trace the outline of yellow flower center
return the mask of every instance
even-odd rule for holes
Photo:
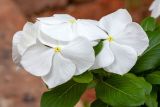
[[[106,40],[109,40],[107,41],[112,42],[113,41],[113,37],[112,36],[108,36]]]
[[[71,19],[70,21],[69,19],[69,23],[73,24],[77,21],[75,19]]]
[[[56,47],[55,46],[54,51],[58,53],[59,52],[61,52],[61,48],[60,47]]]

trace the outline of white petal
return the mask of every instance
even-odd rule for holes
[[[19,67],[20,65],[21,55],[18,49],[18,47],[17,47],[22,36],[22,32],[20,31],[18,32],[16,32],[13,37],[12,44],[12,58],[16,65],[17,64]]]
[[[53,46],[57,45],[55,46],[60,45],[64,45],[68,43],[68,42],[63,41],[59,41],[55,39],[54,39],[50,36],[47,35],[42,32],[41,32],[39,36],[38,35],[38,39],[41,43],[51,47],[55,47]]]
[[[54,18],[62,21],[67,22],[70,20],[77,20],[75,18],[70,15],[66,14],[54,14],[53,16]]]
[[[53,59],[53,65],[51,71],[48,75],[42,77],[43,81],[47,84],[49,88],[53,88],[66,82],[70,80],[74,74],[76,70],[76,68],[74,64],[70,60],[65,58],[60,54],[55,54],[54,58]]]
[[[156,8],[152,10],[151,15],[152,17],[157,18],[160,16],[160,3]]]
[[[149,40],[146,33],[145,32],[141,27],[141,26],[136,23],[132,22],[133,23],[128,24],[122,33],[119,34],[115,39],[115,41],[119,43],[119,44],[123,44],[131,47],[139,54],[137,55],[141,55],[146,49],[149,45]]]
[[[29,34],[32,34],[33,35],[34,34],[38,33],[35,31],[39,31],[37,30],[39,26],[39,22],[37,22],[34,24],[30,22],[28,22],[24,25],[23,30],[23,31]],[[30,36],[32,36],[30,35],[28,35]]]
[[[118,43],[112,42],[110,45],[110,47],[114,55],[114,59],[115,58],[113,63],[109,66],[104,68],[106,71],[122,75],[130,71],[130,70],[135,64],[137,60],[137,55],[136,51],[133,51],[135,50],[127,46],[116,44]]]
[[[151,16],[155,18],[158,18],[160,14],[160,12],[156,9],[155,9],[151,12]]]
[[[27,48],[32,45],[36,43],[36,39],[38,34],[38,29],[36,24],[33,24],[29,22],[28,21],[25,25],[21,34],[21,37],[19,41],[18,46],[17,46],[20,53],[22,55]]]
[[[100,27],[106,31],[106,33],[107,31],[109,35],[116,36],[119,32],[123,31],[127,24],[133,21],[132,20],[132,19],[130,15],[127,10],[123,9],[119,9],[119,10],[108,15],[101,18],[99,22],[100,23]]]
[[[96,69],[103,68],[112,64],[114,60],[114,57],[112,51],[111,51],[109,42],[106,41],[103,43],[103,47],[101,51],[96,57],[95,63],[92,67],[92,69]]]
[[[99,24],[97,20],[85,19],[77,19],[77,22],[81,22],[85,24],[89,24],[98,26]]]
[[[34,45],[27,49],[22,57],[21,63],[24,69],[30,73],[36,76],[43,76],[47,74],[48,74],[51,68],[52,63],[52,59],[54,52],[52,48],[49,48],[39,43],[36,43],[38,44]]]
[[[81,36],[85,37],[91,41],[95,40],[104,39],[108,36],[107,35],[98,25],[98,22],[93,20],[86,20],[82,19],[84,20],[80,19],[82,20],[78,19],[76,25],[77,23],[77,33],[80,37]]]
[[[69,59],[75,64],[77,68],[77,72],[74,74],[77,75],[81,74],[90,68],[94,63],[95,58],[94,51],[91,44],[87,39],[80,37],[79,37],[75,39],[69,44],[62,49],[62,53],[65,57]]]
[[[37,31],[38,27],[38,22],[35,23],[35,24],[28,22],[24,25],[23,30],[24,31],[20,31],[16,33],[15,34],[13,37],[12,57],[14,62],[19,66],[21,66],[20,63],[21,57],[26,49],[30,46],[34,44],[35,42],[36,44],[36,37],[38,34],[38,29]]]
[[[45,17],[37,18],[41,23],[51,25],[62,24],[68,22],[70,20],[77,20],[75,18],[67,14],[55,14],[51,17]]]
[[[60,20],[55,19],[53,16],[51,17],[41,17],[36,19],[41,22],[39,23],[41,24],[45,24],[49,25],[56,24],[60,24],[65,23]]]
[[[157,7],[159,2],[159,0],[154,0],[149,8],[150,12],[151,11]]]
[[[64,24],[50,25],[41,25],[41,28],[40,28],[43,33],[51,37],[56,40],[64,41],[68,41],[73,40],[74,37],[75,39],[75,35],[73,33],[72,29],[72,25],[68,23],[62,23]]]
[[[150,7],[149,8],[150,12],[151,10],[151,16],[155,18],[158,18],[160,14],[160,1],[158,0],[154,0]]]

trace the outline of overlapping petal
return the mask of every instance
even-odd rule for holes
[[[52,60],[54,53],[53,49],[45,46],[43,44],[39,43],[36,43],[38,44],[32,46],[26,50],[23,56],[22,55],[21,63],[25,70],[32,74],[36,76],[44,76],[48,74],[51,68],[52,64]]]
[[[19,39],[19,44],[17,45],[19,50],[20,54],[23,54],[26,49],[30,46],[36,43],[36,39],[39,32],[38,27],[38,23],[34,24],[29,22],[28,21],[25,25],[21,34],[22,34],[20,40]]]
[[[94,63],[95,58],[94,51],[91,44],[87,39],[81,37],[77,37],[79,38],[76,38],[66,46],[63,48],[62,53],[65,57],[71,60],[76,66],[76,70],[75,75],[77,75],[81,74],[89,69]]]
[[[24,27],[23,30],[24,31],[20,31],[14,34],[16,35],[13,36],[13,40],[12,47],[13,45],[12,50],[13,50],[12,53],[13,60],[16,64],[20,66],[19,63],[20,65],[20,61],[21,57],[26,49],[30,46],[36,43],[36,39],[39,31],[38,30],[38,22],[34,24],[29,22],[27,22]]]
[[[73,17],[69,15],[65,14],[56,14],[52,17],[46,18],[38,18],[39,21],[40,19],[41,24],[41,28],[40,28],[42,32],[51,37],[60,41],[70,41],[77,37],[76,35],[84,37],[92,41],[99,39],[104,39],[106,35],[106,34],[103,30],[99,28],[98,23],[97,21],[93,20],[81,19],[77,19],[77,20]]]
[[[99,68],[103,67],[106,71],[122,75],[130,71],[130,70],[135,64],[137,60],[137,57],[143,53],[145,51],[149,44],[149,41],[147,35],[143,29],[142,30],[141,26],[136,23],[132,22],[132,19],[127,10],[123,9],[119,9],[119,10],[113,13],[103,17],[101,19],[99,22],[100,25],[99,25],[108,35],[108,39],[106,36],[108,43],[109,44],[104,43],[104,45],[101,51],[96,57],[96,59],[93,69]]]
[[[56,40],[63,41],[70,41],[74,39],[75,38],[75,34],[73,34],[72,27],[72,25],[67,23],[62,23],[64,24],[50,25],[42,24],[40,29],[41,31],[42,32],[47,35],[51,37]]]
[[[145,32],[141,27],[141,26],[136,23],[132,22],[133,23],[128,24],[124,30],[123,32],[119,33],[118,37],[117,35],[115,39],[115,40],[117,43],[126,45],[132,47],[136,52],[137,50],[138,55],[141,55],[146,49],[149,45],[149,40],[146,33]]]
[[[127,24],[131,23],[132,21],[132,19],[130,15],[127,10],[123,9],[121,9],[117,10],[117,11],[110,14],[101,18],[99,22],[101,28],[103,29],[107,32],[108,32],[109,35],[116,36],[118,33],[123,31]]]
[[[42,43],[50,47],[54,47],[56,45],[64,45],[68,43],[67,41],[58,41],[58,40],[51,37],[51,36],[44,34],[46,33],[40,32],[40,35],[38,36],[38,40]]]
[[[101,51],[96,57],[96,59],[94,65],[93,64],[92,69],[94,69],[103,68],[108,66],[112,64],[114,60],[114,56],[111,49],[110,48],[110,43],[106,41],[104,41],[102,50]]]
[[[53,88],[66,82],[71,79],[74,74],[75,74],[76,68],[75,64],[70,60],[64,57],[59,53],[57,55],[56,53],[53,59],[53,62],[52,69],[51,69],[49,74],[45,76],[42,77],[43,81],[47,84],[49,88]]]
[[[110,44],[110,48],[114,54],[114,62],[110,65],[104,68],[106,71],[122,75],[130,71],[130,70],[135,64],[137,60],[137,54],[135,50],[127,46],[118,44],[119,43],[113,42]]]
[[[77,28],[77,33],[79,36],[86,37],[88,40],[92,41],[101,39],[105,39],[107,34],[100,28],[98,26],[98,21],[92,20],[86,20],[78,19],[76,25],[77,23],[77,27],[76,30]]]
[[[17,46],[19,43],[22,36],[22,32],[20,31],[16,33],[15,33],[13,37],[12,48],[12,58],[15,63],[16,64],[20,66],[21,55]],[[22,51],[24,50],[19,50]]]

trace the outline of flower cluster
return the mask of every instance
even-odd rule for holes
[[[149,45],[149,41],[147,36],[145,32],[140,25],[132,21],[130,14],[124,9],[120,9],[115,12],[105,16],[100,19],[99,21],[86,19],[76,19],[70,15],[64,14],[56,14],[50,17],[37,18],[36,23],[27,22],[24,27],[23,30],[16,33],[13,38],[13,60],[19,67],[23,68],[30,73],[36,76],[42,77],[43,81],[47,84],[49,88],[53,88],[64,83],[68,81],[75,75],[79,75],[87,71],[87,70],[91,70],[103,68],[105,71],[122,75],[130,71],[130,70],[135,64],[137,60],[137,57],[141,55]],[[102,41],[102,47],[99,53],[95,56],[95,51],[93,47],[99,44]]]

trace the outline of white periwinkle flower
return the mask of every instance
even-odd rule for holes
[[[154,0],[149,9],[151,12],[151,16],[155,18],[158,18],[160,15],[160,0]]]
[[[13,37],[12,49],[12,53],[13,61],[20,67],[21,67],[20,63],[21,57],[26,49],[37,42],[36,41],[37,36],[39,33],[38,26],[39,28],[39,24],[37,21],[35,24],[28,22],[24,25],[24,26],[22,31],[20,31],[16,32],[14,36]]]
[[[73,17],[67,14],[55,14],[55,15],[51,17],[47,17],[39,18],[38,19],[41,23],[41,31],[47,35],[48,35],[57,40],[64,41],[70,41],[77,37],[75,35],[76,33],[79,37],[80,36],[87,38],[90,41],[94,42],[95,40],[104,39],[104,33],[98,26],[98,21],[87,19],[76,19]]]
[[[94,51],[92,46],[90,42],[85,38],[81,37],[78,37],[69,42],[66,42],[56,41],[48,36],[42,36],[46,38],[42,38],[38,39],[36,44],[28,48],[24,53],[21,60],[21,63],[24,69],[30,73],[36,76],[41,76],[43,80],[48,86],[49,88],[53,88],[64,83],[68,81],[75,75],[79,75],[83,73],[89,69],[94,63],[95,59]]]
[[[142,30],[141,26],[134,22],[132,22],[132,19],[129,13],[124,9],[119,9],[119,10],[115,12],[101,18],[99,22],[99,26],[106,32],[106,40],[103,41],[103,47],[100,53],[97,55],[95,63],[93,67],[93,69],[102,68],[107,71],[110,72],[122,75],[128,72],[135,64],[137,60],[137,56],[142,54],[149,44],[149,41],[147,36],[143,29]]]
[[[38,21],[34,24],[28,22],[24,27],[23,30],[16,33],[13,38],[13,59],[15,63],[22,67],[27,71],[33,75],[42,77],[43,81],[47,84],[49,88],[53,88],[64,83],[68,81],[75,75],[79,75],[83,73],[88,70],[92,65],[92,69],[104,68],[106,71],[122,75],[128,72],[135,64],[138,56],[142,54],[149,45],[149,41],[147,36],[143,29],[136,23],[132,21],[130,14],[124,9],[119,10],[101,18],[100,21],[91,20],[77,19],[69,15],[65,14],[56,14],[51,17],[38,18]],[[103,39],[103,47],[100,53],[96,57],[96,61],[93,48],[91,42]]]

